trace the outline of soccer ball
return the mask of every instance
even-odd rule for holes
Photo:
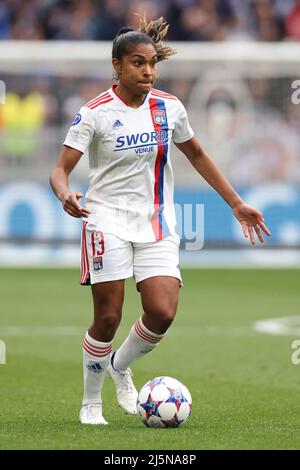
[[[147,382],[141,389],[138,395],[137,404],[137,410],[140,417],[146,426],[151,427],[158,427],[162,428],[177,427],[187,420],[190,415],[192,406],[192,400],[191,395],[187,388],[177,380],[173,378],[165,376],[161,376]]]

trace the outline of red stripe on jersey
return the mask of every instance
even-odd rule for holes
[[[107,100],[111,100],[114,98],[110,96],[104,96],[106,97],[102,97],[96,100],[92,103],[86,106],[90,108],[91,108],[95,106],[99,103],[101,103]]]
[[[149,335],[143,331],[141,327],[139,322],[136,322],[135,327],[136,334],[142,339],[148,342],[155,343],[156,343],[160,341],[160,338],[156,338],[152,336]]]
[[[160,91],[160,90],[153,89],[152,88],[151,93],[156,96],[163,97],[175,100],[177,100],[177,97],[173,95],[169,94],[165,92]]]
[[[163,237],[162,231],[162,227],[159,221],[159,210],[160,206],[159,191],[159,185],[161,166],[161,162],[164,156],[164,145],[159,144],[157,147],[157,157],[155,163],[154,174],[155,178],[154,189],[154,216],[151,220],[152,227],[155,235],[156,240],[161,240]],[[154,130],[158,132],[160,131],[160,126],[154,120],[153,114],[158,108],[157,102],[157,98],[150,98],[149,101],[151,114]]]
[[[88,102],[87,103],[85,106],[87,106],[91,105],[96,101],[97,101],[101,98],[105,98],[111,95],[107,92],[106,92],[104,93],[103,93],[94,98]]]
[[[110,98],[104,99],[95,103],[95,104],[91,106],[87,106],[91,109],[93,109],[101,105],[109,102],[113,100],[113,99],[111,96]]]
[[[164,91],[158,89],[152,88],[151,92],[162,94],[175,98],[176,98],[176,96]]]
[[[92,102],[87,103],[86,107],[90,107],[97,103],[98,102],[102,100],[103,100],[107,99],[111,97],[109,94],[104,94],[106,95],[102,95],[98,97],[91,101]]]
[[[87,222],[83,223],[82,235],[82,239],[81,243],[82,247],[81,258],[81,273],[80,284],[85,284],[88,278],[89,274],[89,263],[87,250],[86,237],[86,230]]]
[[[168,99],[172,100],[177,101],[177,98],[173,98],[165,95],[154,94],[153,92],[152,96],[155,97],[163,99]]]
[[[112,90],[115,95],[127,106],[128,106],[124,99],[117,93],[115,89],[117,86],[116,84],[112,86]]]

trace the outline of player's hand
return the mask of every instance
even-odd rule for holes
[[[67,213],[74,217],[78,218],[82,217],[87,218],[91,212],[86,208],[80,205],[79,201],[83,196],[83,194],[79,192],[68,192],[63,194],[60,198],[63,208]]]
[[[263,214],[259,211],[253,207],[241,201],[238,205],[232,208],[234,214],[237,219],[240,223],[245,237],[248,238],[249,236],[252,246],[255,242],[254,230],[258,238],[263,244],[264,238],[262,231],[268,236],[272,235],[270,231],[267,227],[264,222]]]

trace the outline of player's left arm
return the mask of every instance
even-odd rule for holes
[[[230,206],[235,216],[240,223],[245,237],[249,237],[252,244],[255,244],[254,230],[260,242],[264,242],[263,232],[270,237],[271,233],[264,222],[263,214],[255,208],[245,203],[210,157],[204,150],[196,138],[192,138],[182,143],[174,143],[186,156],[197,171],[222,197]]]

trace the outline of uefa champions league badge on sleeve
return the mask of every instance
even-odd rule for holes
[[[103,263],[102,256],[96,256],[98,257],[93,257],[93,268],[95,272],[96,270],[96,272],[102,269],[103,269]]]
[[[81,121],[82,117],[80,113],[78,113],[74,119],[71,125],[71,126],[75,126],[76,125]]]

